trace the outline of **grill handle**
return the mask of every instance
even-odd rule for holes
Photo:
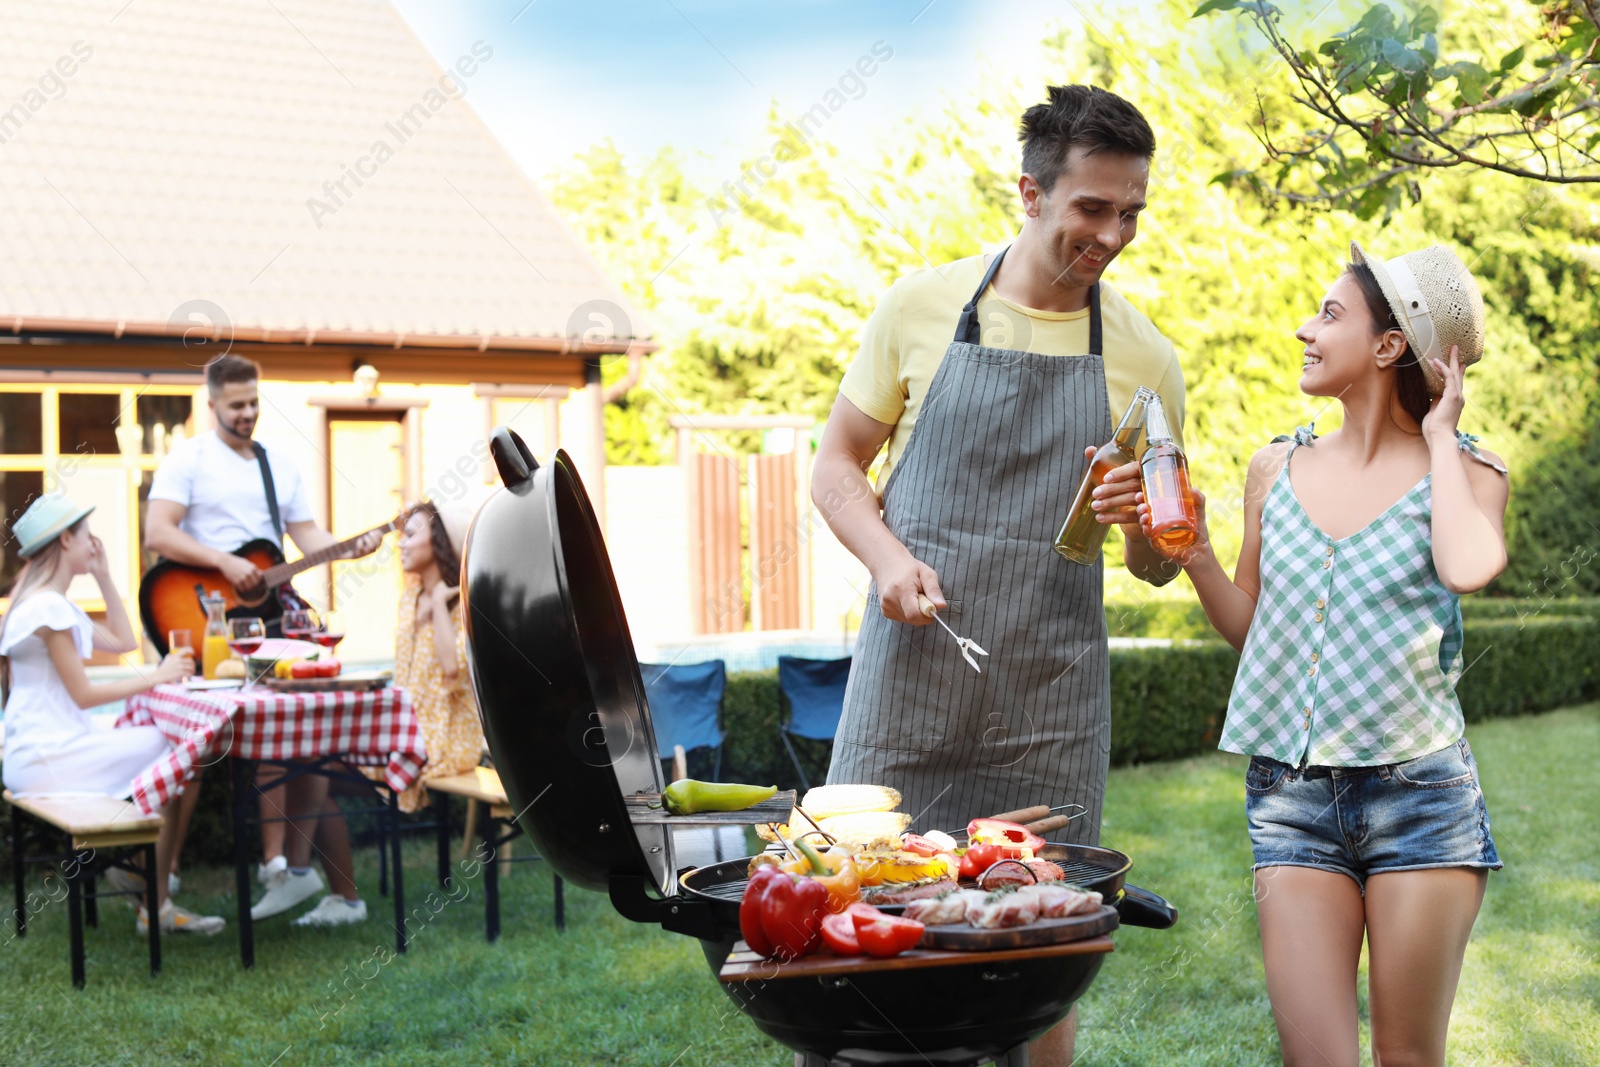
[[[648,893],[646,879],[640,876],[611,876],[608,883],[609,897],[614,909],[625,918],[635,922],[660,925],[663,929],[709,941],[725,940],[726,936],[708,903],[681,896],[655,897]]]
[[[1137,886],[1128,884],[1123,887],[1123,896],[1116,902],[1121,924],[1157,929],[1167,929],[1176,924],[1179,910],[1159,895]]]

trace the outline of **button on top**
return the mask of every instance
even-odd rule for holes
[[[1326,547],[1326,555],[1330,557],[1334,555],[1334,547],[1330,545]]]
[[[1325,607],[1325,600],[1322,598],[1318,598],[1315,602],[1315,608],[1321,609]]]
[[[1313,653],[1310,658],[1313,663],[1319,662],[1319,653]]]

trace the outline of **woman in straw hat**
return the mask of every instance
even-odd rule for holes
[[[133,779],[166,753],[169,743],[156,727],[136,727],[107,732],[95,728],[86,710],[119,701],[159,684],[179,681],[194,671],[192,652],[171,653],[154,670],[129,680],[92,684],[83,662],[96,649],[122,654],[140,647],[110,573],[103,543],[89,531],[88,517],[93,508],[78,506],[60,493],[37,498],[11,526],[20,557],[26,561],[11,590],[11,604],[0,627],[0,676],[4,683],[5,745],[3,784],[16,795],[91,794],[130,797]],[[214,934],[223,929],[223,919],[196,915],[169,900],[167,879],[157,879],[162,931]],[[65,596],[70,582],[79,575],[92,575],[106,605],[106,623],[97,625]],[[170,805],[157,844],[157,869],[169,870],[177,830],[176,805]],[[146,931],[148,916],[141,904],[136,929]]]
[[[1200,493],[1201,538],[1181,558],[1212,624],[1242,654],[1219,747],[1250,756],[1245,793],[1267,983],[1286,1064],[1355,1065],[1358,1061],[1357,968],[1364,936],[1369,946],[1369,1000],[1373,1054],[1378,1063],[1443,1064],[1449,1016],[1468,940],[1492,869],[1501,868],[1454,688],[1463,668],[1460,595],[1484,588],[1507,564],[1502,525],[1509,487],[1504,466],[1456,427],[1463,408],[1463,370],[1482,356],[1485,312],[1474,278],[1452,251],[1438,245],[1383,262],[1352,243],[1352,261],[1296,336],[1305,346],[1300,388],[1308,395],[1339,399],[1343,428],[1320,438],[1307,426],[1255,453],[1246,478],[1243,549],[1231,580],[1207,543]]]

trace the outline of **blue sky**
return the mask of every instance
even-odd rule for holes
[[[769,109],[775,100],[781,114],[807,109],[878,41],[894,53],[867,82],[866,92],[830,124],[830,136],[844,146],[865,141],[900,118],[934,110],[944,97],[962,98],[989,69],[1013,70],[1033,62],[1037,43],[1056,19],[1073,26],[1117,5],[1098,3],[1051,5],[1027,1],[903,0],[876,3],[812,0],[779,4],[706,0],[615,0],[606,4],[573,0],[395,0],[396,6],[438,62],[447,66],[482,39],[496,50],[472,82],[467,99],[528,173],[538,179],[589,145],[609,137],[636,164],[669,143],[691,154],[690,169],[719,173],[762,138]]]

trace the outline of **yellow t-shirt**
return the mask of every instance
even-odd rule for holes
[[[953,336],[963,306],[981,280],[989,259],[977,255],[933,269],[922,269],[902,277],[887,292],[867,323],[860,350],[841,381],[840,392],[868,417],[895,427],[878,481],[880,492],[909,440],[923,400]],[[1184,410],[1184,380],[1172,345],[1148,319],[1105,282],[1100,283],[1105,377],[1112,425],[1120,419],[1139,385],[1157,390],[1180,445]],[[1043,354],[1070,356],[1087,354],[1089,347],[1089,309],[1064,314],[1026,308],[999,297],[991,285],[977,306],[982,344]]]

